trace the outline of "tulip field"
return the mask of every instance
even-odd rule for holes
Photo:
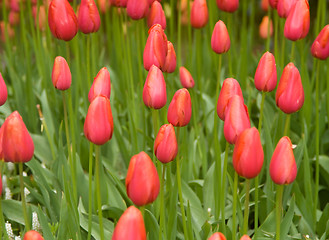
[[[287,240],[292,239],[329,240],[329,4],[327,0],[63,0],[0,0],[0,239],[9,240],[106,240],[209,240]]]

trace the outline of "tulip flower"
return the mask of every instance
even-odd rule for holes
[[[221,54],[227,52],[230,48],[230,38],[225,24],[223,21],[219,20],[216,24],[213,31],[211,41],[211,46],[212,50],[218,54]]]
[[[125,210],[125,211],[120,218],[115,228],[112,236],[112,240],[146,240],[146,232],[143,217],[141,213],[136,207],[132,206]]]
[[[287,18],[293,5],[295,4],[297,0],[279,0],[277,5],[277,9],[278,15],[282,18]]]
[[[1,73],[0,74],[0,106],[4,105],[5,101],[6,102],[8,95],[7,88]]]
[[[273,54],[269,52],[266,52],[261,58],[257,67],[254,79],[255,86],[257,90],[266,92],[270,92],[274,90],[276,86],[277,82],[277,71],[276,66],[275,59]]]
[[[2,146],[3,157],[6,162],[11,162],[15,163],[22,162],[27,162],[31,160],[34,154],[34,144],[32,139],[20,115],[17,111],[15,111],[8,116],[3,125],[3,129]]]
[[[261,142],[260,135],[257,129],[254,127],[252,128],[248,128],[243,131],[238,137],[236,141],[233,153],[233,165],[236,172],[241,176],[245,178],[250,179],[256,177],[260,172],[262,168],[264,158],[264,154]]]
[[[239,5],[239,0],[216,0],[217,5],[219,9],[223,11],[232,13],[238,9]]]
[[[147,14],[147,10],[148,12],[149,5],[147,0],[128,0],[127,3],[127,12],[128,16],[135,20],[138,20],[145,17]]]
[[[269,0],[261,0],[261,6],[262,10],[267,12],[268,10],[269,4]]]
[[[284,32],[284,36],[288,39],[295,41],[300,39],[305,38],[309,31],[310,23],[310,19],[309,4],[307,0],[299,0],[293,5],[287,18],[285,23]]]
[[[129,0],[110,0],[110,4],[115,6],[117,7],[121,7],[126,8],[127,6],[127,1]]]
[[[12,11],[19,12],[20,10],[20,0],[10,0],[10,8]]]
[[[298,70],[293,63],[289,63],[284,69],[280,80],[278,86],[275,99],[276,101],[276,105],[284,112],[288,114],[293,113],[299,110],[303,106],[304,100],[304,92],[301,80],[301,77]]]
[[[323,28],[313,43],[311,48],[311,52],[314,57],[319,59],[324,60],[328,58],[329,54],[329,24]]]
[[[183,88],[184,89],[180,89],[175,93],[171,102],[168,109],[167,118],[168,122],[177,127],[181,127],[185,126],[189,123],[191,116],[192,111],[191,106],[191,98],[189,93],[187,89]]]
[[[133,156],[130,161],[127,174],[125,183],[128,196],[133,202],[136,206],[142,206],[146,205],[155,201],[159,193],[160,185],[159,177],[156,168],[151,159],[146,153],[142,151],[138,154]]]
[[[97,32],[100,26],[100,16],[96,5],[94,1],[95,0],[82,0],[79,8],[78,17],[78,26],[81,32],[85,33],[83,34],[88,34],[93,32]]]
[[[228,78],[224,80],[219,96],[217,104],[217,113],[220,119],[224,121],[225,119],[225,114],[227,106],[231,97],[235,95],[237,95],[243,98],[242,92],[239,84],[238,81],[232,78]]]
[[[189,88],[193,88],[195,84],[194,81],[194,80],[191,74],[186,68],[182,66],[179,71],[180,75],[180,81],[183,87],[188,89]]]
[[[208,15],[208,9],[206,0],[194,0],[194,2],[192,4],[191,10],[191,14],[190,18],[192,27],[197,28],[201,28],[205,26],[207,24],[209,16]]]
[[[148,107],[155,109],[159,109],[166,105],[166,101],[167,103],[166,85],[162,72],[159,68],[154,65],[152,65],[148,74],[143,90],[143,98],[144,104]]]
[[[59,39],[66,41],[70,41],[76,34],[78,30],[78,21],[73,9],[67,0],[52,0],[49,6],[48,15],[48,23],[51,31],[54,36]]]
[[[19,12],[14,11],[10,11],[8,18],[9,22],[9,23],[11,26],[15,26],[19,24],[20,22],[20,16]]]
[[[110,99],[111,89],[111,84],[110,75],[106,67],[103,67],[98,73],[96,77],[95,76],[94,81],[91,87],[88,95],[88,99],[90,103],[94,100],[96,96],[102,95]]]
[[[164,66],[168,49],[167,37],[166,36],[163,29],[162,29],[161,25],[157,24],[156,24],[151,27],[149,31],[149,35],[147,40],[146,47],[145,45],[143,56],[144,68],[148,71],[152,65],[154,65],[161,69]]]
[[[244,235],[239,239],[242,240],[251,240],[251,239],[248,235]]]
[[[168,42],[168,50],[167,55],[165,61],[165,63],[162,69],[164,72],[171,73],[175,71],[176,65],[176,55],[173,44],[169,41]]]
[[[269,3],[272,8],[276,9],[278,4],[279,0],[269,0]]]
[[[294,155],[293,152],[292,145],[291,141],[289,137],[286,136],[281,138],[276,147],[272,156],[269,169],[271,178],[272,178],[273,182],[279,185],[288,184],[292,183],[295,179],[297,174],[297,168]]]
[[[1,41],[5,42],[6,40],[6,34],[7,34],[9,39],[13,38],[15,36],[15,32],[13,28],[12,29],[11,25],[3,21],[1,21],[0,24],[0,35]]]
[[[157,159],[163,163],[167,163],[172,161],[174,160],[176,156],[178,151],[178,147],[174,128],[172,124],[164,124],[160,129],[155,140],[154,147],[155,157],[156,155]]]
[[[273,34],[273,24],[271,19],[270,24],[270,30],[268,27],[269,23],[269,19],[268,16],[264,16],[261,23],[259,27],[259,34],[261,38],[266,39],[270,36],[274,35]]]
[[[207,240],[226,240],[226,237],[221,232],[217,232],[213,234],[212,234],[210,238]]]
[[[154,1],[151,6],[150,10],[147,17],[147,23],[149,28],[150,28],[155,24],[160,24],[164,30],[165,28],[166,30],[166,19],[165,14],[160,3],[158,1]]]
[[[88,112],[85,120],[84,127],[84,133],[87,139],[93,143],[97,145],[102,145],[112,138],[113,130],[113,119],[111,109],[110,102],[108,98],[101,95],[96,97],[91,103],[88,109]]]
[[[55,59],[52,72],[52,82],[55,88],[61,90],[65,90],[70,88],[71,84],[71,72],[69,67],[66,61],[63,57],[59,56],[58,55]]]
[[[231,144],[235,144],[238,137],[246,128],[250,128],[250,123],[248,111],[247,107],[245,106],[243,102],[243,98],[237,95],[235,95],[230,98],[227,108],[225,116],[224,127],[224,134],[226,141],[230,143]]]
[[[34,25],[40,29],[40,31],[44,31],[46,28],[46,18],[47,20],[46,10],[44,5],[40,5],[38,10],[36,5],[32,7],[32,12],[34,20]]]
[[[31,230],[27,232],[26,232],[24,236],[24,239],[22,240],[44,240],[44,239],[37,231]]]
[[[98,0],[98,5],[100,9],[100,11],[103,15],[104,14],[109,10],[110,5],[110,1],[106,0]]]

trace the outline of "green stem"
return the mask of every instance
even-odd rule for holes
[[[266,32],[270,33],[271,19],[271,15],[272,9],[270,6],[268,9],[268,31]],[[270,42],[271,36],[269,33],[267,36],[266,46],[266,50],[269,51],[270,51]]]
[[[145,217],[145,206],[140,206],[140,211],[143,217],[144,219]]]
[[[232,240],[236,240],[236,232],[237,228],[236,221],[236,213],[237,197],[237,193],[238,179],[238,175],[236,171],[234,175],[234,179],[233,196],[233,204],[232,221]]]
[[[65,127],[66,137],[68,152],[68,156],[70,164],[71,164],[71,153],[70,149],[71,147],[69,131],[68,120],[67,108],[66,101],[66,96],[64,91],[62,91],[63,106],[64,116],[64,123]]]
[[[277,185],[276,203],[276,240],[280,240],[280,230],[281,218],[282,204],[283,186],[284,185]]]
[[[288,136],[289,134],[290,125],[290,121],[291,115],[289,114],[287,114],[285,123],[284,132],[283,136]]]
[[[91,82],[92,76],[91,78],[90,62],[90,51],[91,39],[91,35],[89,35],[91,34],[87,35],[86,46],[86,63],[87,73],[87,77],[88,87],[91,87]]]
[[[221,202],[221,211],[222,223],[222,227],[224,235],[226,234],[225,221],[225,211],[226,193],[226,187],[227,169],[228,156],[229,148],[229,144],[230,143],[226,142],[225,156],[224,161],[223,173],[222,178],[223,176],[222,183],[222,193],[223,193],[221,197],[222,197]]]
[[[232,54],[233,54],[233,50],[232,47],[230,51],[228,51],[228,63],[229,73],[229,77],[233,77],[232,59],[231,53]],[[227,15],[227,27],[229,34],[229,35],[231,39],[233,38],[232,33],[232,14],[230,13],[228,14]]]
[[[1,192],[0,193],[0,238],[2,238],[2,228],[3,230],[5,226],[3,213],[2,209],[2,205]],[[2,168],[4,163],[3,159],[0,159],[0,178],[2,178]]]
[[[88,210],[88,234],[87,239],[89,240],[91,239],[92,225],[92,210],[93,202],[92,204],[93,199],[92,194],[93,196],[92,185],[93,165],[93,143],[90,142],[89,157],[89,187]]]
[[[22,205],[24,218],[26,231],[29,231],[30,229],[30,225],[27,213],[27,209],[25,197],[24,190],[23,170],[23,162],[20,162],[19,165],[20,184],[21,197],[22,201]]]
[[[179,0],[177,1],[178,7],[178,15],[177,32],[178,36],[177,43],[177,64],[179,68],[181,65],[181,0]]]
[[[243,228],[242,235],[247,234],[248,229],[248,225],[249,209],[249,199],[250,193],[249,195],[250,189],[250,180],[248,179],[246,179],[246,192],[245,201],[244,218]]]
[[[319,74],[320,62],[321,61],[317,60],[316,66],[317,64],[316,71],[316,85],[315,102],[315,106],[316,134],[315,144],[316,150],[315,148],[316,158],[315,177],[315,186],[314,203],[314,207],[313,216],[316,223],[316,213],[318,201],[319,178],[319,148],[320,142],[319,144],[320,139],[319,122],[319,97]]]
[[[160,197],[160,202],[161,200],[160,207],[161,214],[160,217],[160,224],[159,239],[161,240],[163,235],[162,236],[162,231],[164,235],[164,239],[167,239],[166,233],[166,229],[165,222],[166,222],[164,208],[164,204],[165,186],[165,182],[164,178],[165,178],[166,165],[162,165],[162,175],[161,180]]]
[[[292,42],[291,50],[290,61],[293,62],[295,51],[295,41]]]
[[[101,166],[100,151],[100,146],[96,146],[95,148],[96,156],[95,163],[96,167],[95,165],[96,188],[97,202],[98,210],[99,224],[100,230],[100,234],[101,240],[104,240],[104,230],[103,226],[102,207],[102,202],[100,188],[100,170]]]

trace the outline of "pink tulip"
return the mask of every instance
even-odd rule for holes
[[[211,46],[212,50],[218,54],[221,54],[227,52],[230,48],[230,38],[225,24],[223,21],[219,20],[216,24],[213,31],[211,41]]]
[[[313,56],[319,59],[324,60],[328,58],[329,54],[329,24],[323,28],[313,43],[311,48],[311,52]]]
[[[7,99],[8,95],[7,88],[1,73],[0,74],[0,106],[4,105]]]
[[[270,92],[274,90],[276,86],[277,82],[277,73],[275,59],[273,54],[269,52],[266,52],[261,58],[257,67],[254,79],[254,82],[257,90],[266,92]]]
[[[78,26],[81,32],[85,33],[83,34],[88,34],[93,32],[97,32],[100,26],[100,16],[96,5],[94,1],[95,0],[82,0],[79,8],[78,17]]]
[[[193,88],[195,84],[194,81],[194,80],[191,74],[186,68],[182,66],[179,71],[180,73],[180,81],[183,87],[188,89],[189,88]]]
[[[91,87],[88,95],[88,99],[90,103],[94,100],[96,96],[102,95],[110,99],[111,89],[111,84],[110,75],[106,67],[103,67],[98,73],[96,77],[95,76],[94,81]]]
[[[180,89],[175,93],[171,102],[168,109],[167,118],[168,122],[177,127],[181,127],[185,126],[189,123],[191,116],[192,111],[191,106],[191,100],[190,95],[187,89],[183,88],[184,89]]]

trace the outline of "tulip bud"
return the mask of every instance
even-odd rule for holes
[[[269,169],[271,178],[272,178],[273,182],[279,185],[288,184],[292,183],[295,179],[297,174],[297,168],[294,155],[293,152],[292,145],[291,141],[289,137],[286,136],[281,138],[276,147],[272,156]]]
[[[288,114],[293,113],[299,110],[303,106],[304,100],[304,92],[301,80],[301,77],[298,70],[293,63],[289,63],[284,69],[280,80],[278,86],[276,93],[276,105],[284,112]]]
[[[270,30],[269,27],[269,20],[268,16],[264,16],[261,23],[259,27],[259,34],[261,38],[266,39],[270,36],[274,35],[273,34],[273,24],[271,19],[270,24]]]
[[[6,40],[6,34],[7,34],[9,39],[11,39],[15,36],[15,32],[13,28],[12,29],[11,25],[3,21],[1,21],[0,24],[0,35],[1,41],[5,42]]]
[[[175,158],[177,154],[178,149],[176,137],[174,128],[172,124],[164,124],[160,129],[155,140],[154,147],[154,151],[157,158],[157,159],[163,163],[167,163],[173,161]]]
[[[235,95],[230,98],[227,108],[225,116],[224,127],[224,134],[226,141],[230,143],[231,144],[235,144],[238,137],[245,129],[250,128],[250,123],[248,111],[247,106],[245,106],[243,102],[243,98],[237,95]]]
[[[52,0],[49,6],[48,15],[48,23],[51,31],[53,35],[57,38],[62,40],[67,41],[71,40],[76,34],[78,30],[78,22],[75,14],[73,9],[67,0]]]
[[[239,239],[242,240],[251,240],[251,239],[248,235],[244,235]]]
[[[87,114],[84,125],[84,133],[87,139],[93,143],[97,145],[102,145],[112,138],[113,130],[113,120],[110,103],[109,99],[103,96],[97,96],[91,103],[88,109],[88,113]]]
[[[7,99],[8,95],[7,88],[1,73],[0,74],[0,106],[4,105]]]
[[[230,38],[225,24],[223,21],[219,20],[216,24],[213,31],[211,41],[211,46],[212,50],[218,54],[221,54],[227,52],[230,48]]]
[[[128,0],[127,5],[127,13],[132,19],[137,20],[138,20],[145,17],[146,16],[148,11],[149,5],[147,0]]]
[[[237,95],[243,98],[242,92],[239,84],[238,81],[232,78],[228,78],[224,80],[221,91],[220,92],[217,104],[217,114],[221,120],[225,121],[225,114],[227,106],[231,97],[235,95]]]
[[[190,72],[184,67],[180,67],[180,71],[179,69],[180,75],[180,81],[183,87],[188,89],[189,88],[193,88],[195,84],[194,81],[194,80]]]
[[[59,56],[58,55],[55,59],[53,68],[52,73],[52,82],[55,88],[59,89],[60,90],[65,90],[70,88],[71,84],[71,74],[70,69],[66,61],[63,57]]]
[[[285,23],[284,32],[284,36],[288,39],[295,41],[300,39],[305,38],[309,31],[310,23],[310,19],[309,4],[307,0],[298,0],[292,7]]]
[[[128,196],[133,202],[136,206],[142,206],[146,205],[155,201],[159,193],[160,185],[159,178],[157,170],[150,157],[143,151],[138,154],[133,156],[130,161],[129,165],[126,179],[125,183]]]
[[[167,55],[165,61],[165,63],[162,69],[164,72],[171,73],[175,71],[176,65],[176,55],[173,44],[169,41],[168,42],[168,50]]]
[[[98,5],[102,14],[105,14],[109,9],[111,3],[109,2],[111,1],[105,0],[98,0]]]
[[[161,69],[164,66],[168,49],[167,37],[166,36],[163,29],[162,29],[161,25],[157,24],[156,24],[151,27],[149,31],[149,35],[147,40],[143,55],[144,68],[148,71],[152,65],[154,65]]]
[[[39,8],[38,12],[37,10],[37,6],[33,6],[32,8],[32,12],[34,20],[35,27],[37,27],[42,31],[44,31],[46,27],[46,19],[47,15],[46,14],[46,10],[44,5],[40,5]]]
[[[279,0],[269,0],[270,6],[275,9],[277,8],[277,5]]]
[[[208,20],[208,10],[206,0],[194,0],[194,1],[192,4],[191,10],[191,14],[190,18],[192,27],[197,28],[201,28],[205,26],[207,24]]]
[[[11,162],[15,163],[20,162],[27,162],[31,160],[34,154],[34,144],[32,139],[20,115],[17,111],[15,111],[8,116],[3,125],[4,130],[3,128],[2,148],[4,160],[7,162]]]
[[[164,30],[165,28],[166,30],[166,19],[165,14],[160,3],[158,1],[154,1],[151,6],[151,8],[148,14],[147,19],[147,23],[149,28],[150,28],[155,24],[160,24]]]
[[[250,179],[256,177],[260,172],[262,168],[264,158],[264,154],[259,133],[257,129],[255,127],[251,128],[246,128],[238,137],[235,144],[233,155],[233,165],[236,172],[241,176],[245,178]]]
[[[268,10],[269,4],[269,0],[261,0],[261,6],[262,10],[267,12]]]
[[[103,67],[98,73],[96,77],[95,76],[94,81],[91,87],[88,95],[88,99],[90,103],[94,100],[97,96],[102,95],[110,99],[111,90],[111,86],[110,75],[106,67]]]
[[[112,240],[146,240],[146,231],[145,229],[143,217],[141,213],[136,207],[132,206],[125,210],[125,211],[120,218],[115,228],[112,236]]]
[[[129,0],[110,0],[110,4],[115,6],[117,7],[121,7],[126,8],[127,6],[127,1]]]
[[[181,88],[183,89],[180,89],[175,93],[171,102],[168,109],[167,118],[168,122],[177,127],[181,127],[185,126],[189,123],[191,116],[192,111],[191,106],[191,100],[190,95],[187,89],[185,88]]]
[[[44,238],[36,231],[31,230],[27,232],[26,232],[24,236],[24,239],[22,240],[44,240]]]
[[[11,26],[15,26],[19,24],[20,22],[20,17],[19,12],[14,11],[10,11],[8,18],[9,22],[9,23]]]
[[[266,52],[261,58],[257,67],[254,80],[256,89],[260,91],[269,92],[273,91],[275,89],[277,82],[277,73],[275,59],[273,54],[269,52]]]
[[[213,234],[208,240],[226,240],[226,237],[221,232],[217,232]]]
[[[95,0],[82,0],[79,8],[78,17],[78,26],[81,32],[85,33],[83,34],[88,34],[93,32],[97,32],[100,26],[100,16],[96,5],[94,1]]]
[[[239,0],[216,0],[217,5],[219,9],[223,11],[232,13],[238,9],[239,5]]]
[[[10,0],[10,8],[12,11],[19,12],[20,10],[20,0]]]
[[[277,9],[278,15],[282,18],[287,18],[293,5],[295,4],[297,0],[280,0],[279,2],[278,0]]]
[[[143,90],[143,100],[145,105],[150,108],[159,109],[166,105],[166,101],[167,103],[166,85],[162,72],[159,68],[154,65],[152,65],[148,74]]]
[[[323,28],[313,43],[311,48],[311,52],[313,56],[319,59],[324,60],[328,58],[329,54],[329,24]]]

